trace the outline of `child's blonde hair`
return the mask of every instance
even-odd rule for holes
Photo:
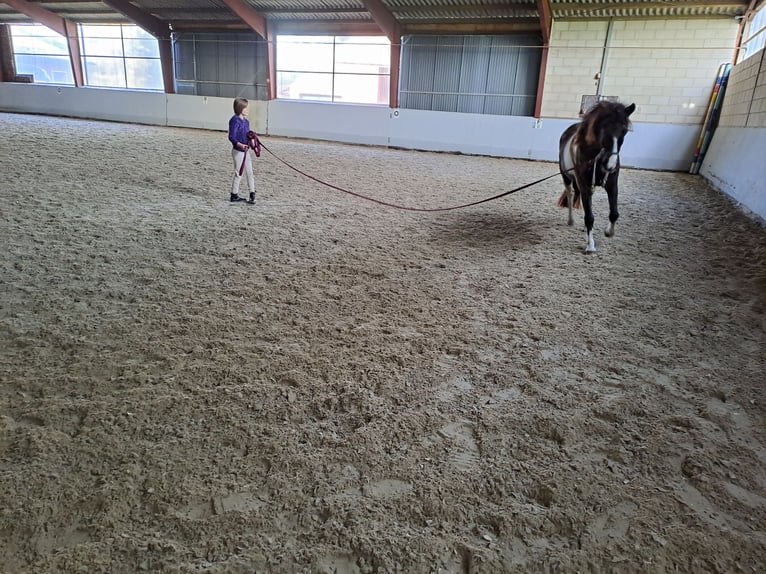
[[[242,111],[249,105],[249,101],[244,98],[236,98],[233,103],[233,107],[235,115],[240,115]]]

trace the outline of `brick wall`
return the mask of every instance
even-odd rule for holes
[[[601,80],[603,96],[617,96],[625,103],[636,102],[637,110],[632,119],[638,122],[693,125],[702,124],[720,63],[731,62],[738,24],[734,19],[705,19],[667,20],[654,19],[634,21],[613,20],[608,50],[603,50],[607,41],[608,25],[606,21],[581,22],[571,21],[555,21],[552,30],[543,97],[542,112],[543,117],[577,118],[582,94],[596,94],[596,76],[605,57],[605,72]]]

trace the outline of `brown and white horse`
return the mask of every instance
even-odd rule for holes
[[[619,154],[624,138],[631,126],[629,117],[635,110],[635,103],[628,106],[616,102],[602,101],[594,105],[583,117],[581,121],[568,127],[561,135],[559,149],[559,165],[565,188],[559,200],[559,207],[569,207],[568,225],[574,224],[572,209],[582,204],[587,237],[586,253],[596,251],[593,235],[594,218],[592,208],[592,197],[595,186],[603,186],[608,194],[609,210],[609,224],[604,231],[606,236],[610,237],[614,234],[616,222],[619,216],[617,207],[618,187],[618,179],[620,166]]]

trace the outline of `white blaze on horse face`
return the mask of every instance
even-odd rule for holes
[[[616,137],[613,137],[613,144],[612,151],[607,163],[607,168],[610,172],[615,169],[617,164],[619,150],[618,147],[618,141]]]

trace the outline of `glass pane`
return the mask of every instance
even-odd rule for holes
[[[121,57],[123,54],[122,49],[122,42],[121,38],[102,38],[82,37],[83,55],[92,56],[112,56]]]
[[[122,38],[122,33],[121,26],[117,25],[94,25],[82,24],[80,27],[80,34],[82,37],[93,38]]]
[[[30,26],[12,25],[11,30],[13,41],[14,53],[62,55],[68,56],[69,52],[66,39],[44,26]]]
[[[332,72],[333,66],[333,48],[332,37],[277,36],[277,71]]]
[[[97,87],[116,87],[125,88],[126,84],[125,73],[123,64],[124,60],[120,58],[112,58],[86,57],[84,60],[84,71],[86,78],[86,85]]]
[[[13,36],[30,36],[43,37],[56,36],[58,35],[49,28],[40,24],[13,24],[10,26]]]
[[[33,74],[35,83],[52,83],[59,84],[74,85],[73,75],[70,61],[68,56],[26,55],[16,55],[15,59],[16,69],[18,74]]]
[[[388,104],[389,100],[389,75],[361,75],[335,74],[335,93],[333,101],[348,103],[379,104]]]
[[[156,41],[153,36],[138,26],[132,25],[122,25],[122,32],[123,38],[138,39],[143,39],[152,40]]]
[[[159,58],[159,50],[158,41],[152,37],[148,39],[125,39],[124,43],[125,57],[136,57]]]
[[[390,59],[390,44],[387,39],[383,39],[376,37],[337,37],[335,51],[336,72],[355,73],[389,73]]]
[[[137,89],[164,90],[161,65],[160,60],[156,59],[126,59],[125,63],[127,74],[127,87]]]
[[[332,101],[332,84],[333,78],[332,74],[304,73],[291,73],[277,72],[277,92],[279,98],[309,100]]]

